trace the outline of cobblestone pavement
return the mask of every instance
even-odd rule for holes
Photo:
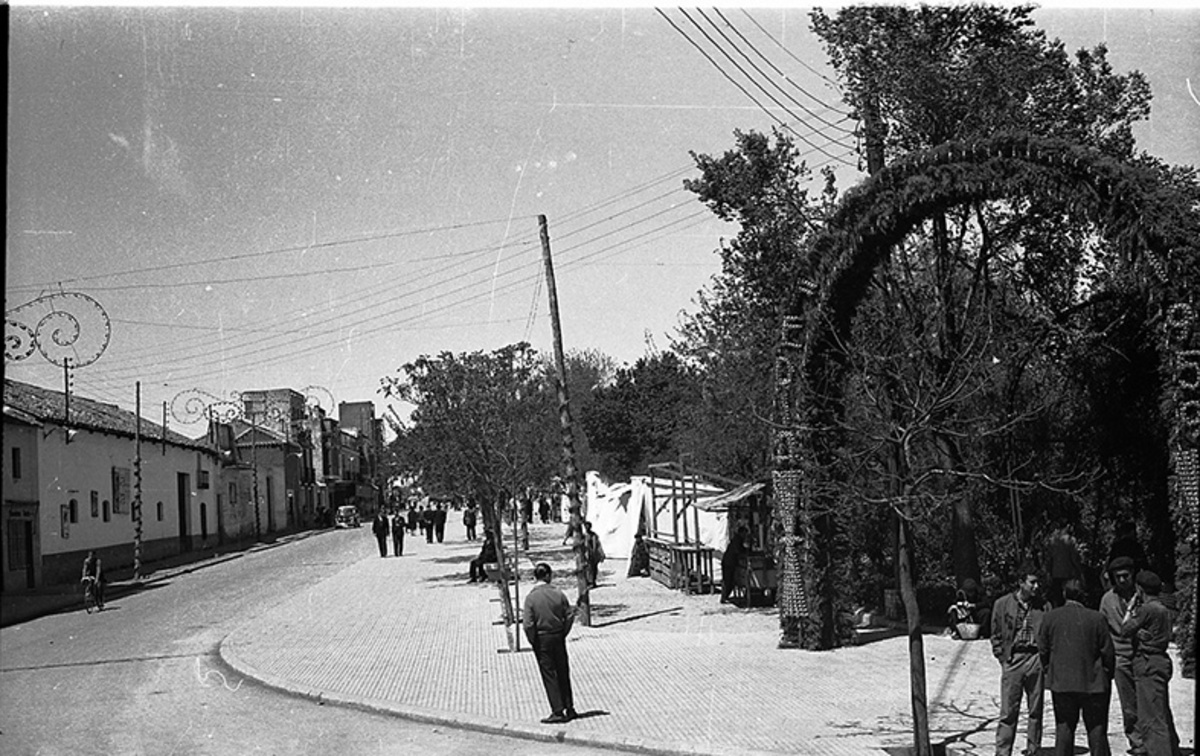
[[[450,525],[447,543],[431,544],[409,537],[405,556],[379,559],[368,529],[362,531],[371,555],[240,627],[222,642],[221,656],[238,672],[294,694],[435,722],[541,740],[555,740],[659,753],[742,754],[752,753],[855,754],[901,749],[911,743],[907,640],[901,636],[827,652],[779,651],[776,611],[720,605],[716,595],[686,595],[644,578],[624,578],[626,562],[614,559],[602,564],[600,586],[592,592],[593,626],[576,626],[568,640],[577,709],[583,717],[565,725],[540,725],[549,710],[532,655],[521,636],[521,653],[510,653],[496,585],[467,584],[467,564],[479,545],[462,541],[460,528]],[[998,670],[987,644],[924,635],[928,696],[934,740],[953,750],[991,752],[997,710]],[[521,596],[531,584],[532,563],[547,560],[555,569],[556,583],[575,599],[569,550],[561,546],[562,525],[532,527],[530,553],[522,555]],[[1194,715],[1193,681],[1175,678],[1170,691],[1183,745],[1191,749]],[[1114,753],[1124,752],[1115,700],[1110,729]],[[1044,747],[1053,745],[1051,727]]]

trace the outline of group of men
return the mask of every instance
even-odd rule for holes
[[[991,640],[993,652],[1001,665],[1001,707],[996,736],[996,756],[1011,755],[1023,696],[1027,703],[1027,734],[1025,754],[1037,754],[1041,744],[1044,689],[1050,689],[1055,721],[1055,756],[1073,755],[1075,731],[1082,716],[1091,754],[1109,755],[1108,712],[1112,684],[1115,679],[1129,750],[1135,756],[1179,756],[1179,743],[1170,709],[1167,687],[1173,670],[1167,650],[1171,637],[1172,613],[1162,601],[1162,580],[1149,570],[1136,571],[1132,558],[1120,555],[1106,565],[1112,588],[1103,596],[1099,612],[1084,606],[1085,590],[1081,580],[1073,577],[1062,582],[1062,604],[1049,610],[1041,596],[1041,576],[1035,564],[1022,564],[1017,589],[997,599],[991,613]]]
[[[403,556],[405,534],[415,534],[419,528],[424,535],[427,543],[444,542],[447,513],[443,504],[423,506],[415,506],[408,509],[407,517],[399,512],[394,513],[389,520],[387,513],[381,510],[376,515],[372,522],[372,533],[376,539],[381,557],[388,557],[388,538],[391,537],[394,556]],[[469,535],[473,528],[468,528]]]

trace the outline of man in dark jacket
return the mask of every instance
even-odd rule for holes
[[[1107,736],[1108,712],[1115,658],[1114,646],[1105,620],[1100,612],[1085,607],[1082,603],[1086,596],[1082,583],[1078,578],[1069,578],[1063,584],[1064,605],[1047,612],[1041,623],[1038,645],[1046,686],[1051,690],[1056,724],[1055,756],[1071,756],[1074,752],[1074,736],[1081,712],[1087,733],[1090,754],[1109,756],[1110,750]]]
[[[372,531],[377,540],[380,556],[387,557],[387,538],[389,534],[389,525],[387,517],[382,511],[378,511],[374,519],[372,526]]]
[[[552,712],[550,716],[540,721],[547,724],[565,723],[577,717],[574,707],[568,657],[565,642],[574,620],[574,611],[568,599],[561,590],[551,585],[551,567],[545,563],[539,563],[535,568],[535,577],[538,582],[526,597],[523,616],[524,631],[533,649]]]
[[[471,560],[469,567],[469,582],[483,581],[485,577],[483,565],[498,561],[493,533],[487,529],[484,534],[484,538],[480,553],[475,559]]]
[[[991,642],[994,655],[1002,666],[1000,712],[996,735],[996,756],[1010,756],[1016,736],[1016,728],[1020,712],[1022,692],[1028,701],[1026,754],[1035,754],[1039,752],[1042,734],[1044,687],[1043,671],[1037,647],[1037,641],[1045,607],[1040,595],[1040,573],[1033,562],[1022,563],[1019,573],[1020,582],[1016,590],[997,599],[992,610]]]
[[[422,514],[422,527],[425,537],[427,543],[432,543],[434,536],[434,527],[436,515],[432,504],[423,509]]]
[[[391,531],[393,543],[393,551],[395,556],[402,556],[404,548],[404,542],[406,527],[405,517],[401,513],[397,513],[392,517],[391,527]]]
[[[444,504],[438,504],[434,512],[434,531],[437,543],[442,543],[444,539],[445,526],[447,518],[447,512]]]

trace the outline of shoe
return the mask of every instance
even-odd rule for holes
[[[570,708],[566,710],[565,715],[568,720],[572,720],[577,719],[579,715],[577,713],[574,708]]]
[[[539,720],[544,724],[554,724],[565,723],[570,721],[568,716],[562,713],[555,713],[546,718]]]

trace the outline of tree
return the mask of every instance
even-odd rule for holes
[[[504,570],[501,518],[495,505],[507,503],[523,486],[551,479],[558,458],[544,436],[545,418],[557,414],[542,368],[544,364],[529,344],[522,342],[487,353],[480,351],[456,355],[445,351],[436,357],[423,355],[399,368],[398,375],[383,377],[380,388],[387,397],[400,399],[415,405],[409,426],[403,428],[396,442],[397,454],[426,491],[469,497],[479,502],[485,523],[497,536],[497,555]],[[500,591],[511,645],[515,640],[515,615],[506,590]]]
[[[581,419],[592,447],[602,460],[601,471],[611,477],[621,478],[644,471],[648,463],[665,458],[675,458],[686,449],[679,444],[688,407],[698,400],[697,374],[670,351],[640,357],[633,366],[618,369],[613,384],[595,390],[590,410]]]

